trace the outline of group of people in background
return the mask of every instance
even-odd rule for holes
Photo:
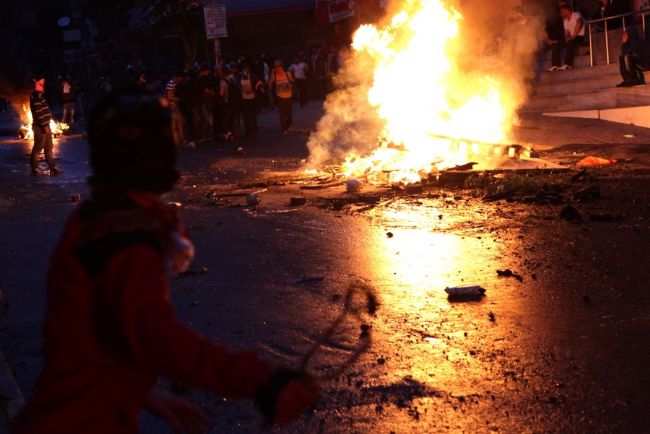
[[[44,151],[52,176],[63,172],[54,164],[52,136],[49,125],[52,115],[50,107],[61,107],[62,121],[72,128],[79,117],[85,119],[88,108],[95,99],[100,99],[116,88],[126,85],[136,86],[162,98],[170,109],[172,121],[171,127],[174,143],[178,146],[193,147],[202,142],[226,141],[239,143],[242,134],[250,138],[258,135],[258,113],[278,109],[280,129],[285,136],[290,133],[293,123],[293,101],[297,100],[301,107],[306,107],[311,96],[322,100],[333,88],[333,77],[338,71],[340,63],[338,48],[322,44],[308,60],[301,52],[297,54],[287,69],[280,58],[270,61],[268,57],[239,58],[229,63],[220,59],[213,68],[205,64],[179,69],[172,74],[162,73],[148,73],[129,66],[115,75],[101,74],[93,87],[68,75],[48,82],[47,88],[44,75],[39,73],[34,79],[34,91],[30,100],[30,106],[34,121],[33,127],[35,140],[32,155],[32,171],[34,175],[40,174],[37,156]]]
[[[547,36],[546,43],[552,52],[552,63],[548,71],[564,70],[573,68],[575,54],[579,46],[587,46],[586,33],[586,20],[595,20],[592,31],[601,32],[606,28],[610,30],[623,28],[619,60],[619,69],[623,81],[616,87],[628,87],[646,83],[642,71],[650,69],[650,42],[645,35],[641,35],[638,29],[634,18],[629,16],[622,16],[630,13],[634,10],[632,2],[628,0],[574,0],[573,2],[559,1],[559,16],[548,21],[546,26]],[[564,48],[564,60],[562,63],[561,52]],[[602,20],[610,17],[606,26]]]
[[[310,98],[323,99],[333,88],[333,77],[339,70],[340,60],[338,47],[323,44],[315,49],[311,57],[307,57],[301,52],[294,56],[293,62],[287,65],[281,60],[266,56],[240,57],[228,63],[221,59],[214,67],[196,64],[170,73],[157,74],[152,72],[137,71],[131,66],[118,77],[111,77],[107,74],[100,76],[94,91],[98,96],[106,94],[113,88],[126,83],[135,84],[166,98],[173,115],[173,133],[176,145],[193,147],[202,142],[220,140],[233,141],[243,136],[256,137],[258,133],[258,114],[264,111],[278,109],[280,130],[286,135],[290,132],[293,122],[293,101],[297,99],[300,107],[306,107]],[[75,115],[74,102],[76,87],[69,79],[61,82],[60,101],[64,109],[64,118],[73,119]]]

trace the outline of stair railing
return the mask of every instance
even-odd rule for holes
[[[626,19],[628,17],[641,17],[643,35],[645,38],[646,32],[646,15],[650,15],[650,9],[645,9],[643,10],[607,17],[593,20],[586,20],[585,25],[587,26],[589,37],[589,44],[590,66],[594,66],[593,34],[593,26],[599,26],[602,22],[604,26],[606,61],[607,64],[612,63],[610,57],[608,22],[621,19],[622,23],[622,28],[624,32],[627,28]]]

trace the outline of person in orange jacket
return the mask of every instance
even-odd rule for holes
[[[193,247],[175,210],[161,201],[160,195],[172,188],[178,176],[175,169],[176,151],[170,125],[170,114],[157,97],[143,89],[132,87],[113,91],[97,104],[90,117],[88,129],[92,175],[89,179],[92,197],[81,204],[71,215],[51,259],[47,282],[47,306],[44,327],[44,365],[31,400],[9,424],[12,434],[50,433],[81,434],[136,434],[139,429],[139,412],[144,408],[164,418],[176,432],[205,432],[210,422],[198,408],[155,387],[160,377],[211,391],[224,397],[253,399],[268,422],[286,424],[317,403],[317,390],[313,380],[304,374],[274,366],[251,352],[237,352],[216,344],[178,322],[170,304],[170,291],[167,272],[182,272],[193,259]]]
[[[275,100],[278,107],[280,125],[284,135],[288,134],[292,125],[292,101],[293,93],[292,88],[294,80],[290,72],[287,72],[283,67],[282,61],[278,59],[274,62],[274,66],[269,83],[272,89],[274,89]]]

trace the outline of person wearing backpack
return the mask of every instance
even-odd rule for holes
[[[282,61],[278,59],[274,63],[274,67],[271,74],[270,83],[276,98],[276,103],[278,107],[280,124],[283,134],[287,135],[292,125],[292,101],[293,91],[292,93],[293,78],[290,73],[284,70]]]

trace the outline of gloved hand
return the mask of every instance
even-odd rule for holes
[[[277,424],[282,425],[290,422],[297,418],[307,410],[315,406],[318,401],[318,388],[313,378],[305,373],[284,368],[280,368],[272,374],[268,381],[257,392],[254,399],[258,409],[264,417],[266,425]]]

